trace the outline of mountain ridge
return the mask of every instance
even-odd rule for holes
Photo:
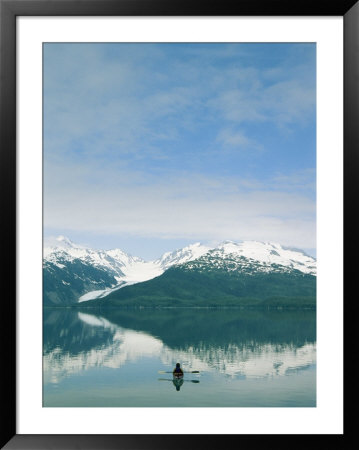
[[[253,241],[224,241],[215,247],[205,246],[198,242],[177,250],[165,253],[158,259],[151,261],[146,261],[141,258],[127,254],[122,249],[102,250],[96,250],[76,244],[64,236],[60,236],[49,246],[45,246],[43,263],[44,277],[44,304],[64,304],[81,302],[108,297],[119,290],[139,283],[143,283],[161,276],[172,267],[181,267],[185,271],[214,271],[239,272],[244,275],[283,273],[292,274],[298,272],[315,277],[316,271],[316,259],[300,251],[282,246],[276,243]]]

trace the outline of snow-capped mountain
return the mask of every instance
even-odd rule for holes
[[[280,244],[251,241],[237,242],[226,241],[215,247],[210,247],[196,243],[175,251],[166,253],[156,260],[152,261],[146,261],[141,258],[130,255],[119,249],[107,250],[96,250],[75,244],[63,235],[54,239],[45,241],[43,256],[44,284],[44,304],[65,304],[85,301],[105,297],[114,291],[123,287],[150,280],[161,275],[170,268],[176,266],[182,267],[186,270],[223,270],[246,273],[275,272],[287,273],[293,271],[298,271],[305,274],[316,275],[316,260],[299,250],[284,248]]]
[[[301,250],[284,247],[277,243],[253,241],[243,241],[238,243],[231,241],[225,241],[214,247],[210,247],[197,243],[193,244],[181,249],[166,253],[162,257],[154,262],[158,264],[165,270],[173,266],[191,262],[192,261],[207,263],[214,263],[214,258],[218,259],[217,264],[225,264],[232,262],[232,270],[248,267],[254,264],[261,271],[266,272],[271,270],[275,270],[274,266],[281,266],[277,269],[283,271],[298,270],[304,273],[316,275],[316,260],[312,257],[306,254]],[[188,263],[186,267],[192,267]]]
[[[64,304],[77,302],[84,296],[83,300],[100,297],[123,285],[146,280],[163,273],[154,265],[146,263],[142,258],[132,256],[119,249],[107,250],[96,250],[76,244],[66,237],[61,236],[51,239],[46,239],[43,252],[44,298],[45,304]]]
[[[279,272],[284,273],[296,270],[306,274],[316,275],[316,262],[314,258],[299,250],[291,249],[283,247],[279,244],[275,243],[252,241],[245,241],[238,243],[230,241],[225,241],[215,248],[209,250],[205,253],[194,260],[192,264],[185,264],[188,269],[212,268],[213,270],[226,268],[229,271],[239,271],[248,273],[269,272]]]
[[[94,267],[107,270],[116,277],[122,278],[124,275],[123,269],[139,262],[145,262],[140,258],[131,256],[119,249],[107,251],[101,250],[94,250],[74,243],[69,239],[63,236],[59,236],[58,238],[45,242],[44,250],[43,254],[45,263],[50,263],[60,268],[63,268],[64,263],[79,260]]]

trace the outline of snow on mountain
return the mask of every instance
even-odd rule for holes
[[[45,241],[44,250],[44,262],[51,263],[61,268],[67,262],[72,262],[75,260],[80,260],[84,263],[94,266],[94,267],[108,270],[112,273],[122,278],[124,275],[122,269],[135,262],[142,261],[140,258],[134,258],[120,250],[113,250],[109,251],[99,250],[94,250],[74,243],[69,239],[63,236],[59,236],[58,238],[47,241]]]
[[[86,286],[86,290],[78,295],[78,302],[104,297],[114,290],[133,284],[149,280],[159,276],[166,270],[175,265],[186,264],[187,269],[205,265],[217,268],[225,266],[231,270],[250,270],[266,272],[273,271],[285,271],[298,270],[307,274],[316,275],[316,260],[299,250],[286,248],[276,243],[249,241],[238,242],[226,241],[215,247],[208,247],[197,242],[181,249],[166,253],[156,260],[152,261],[146,261],[139,257],[132,256],[119,249],[105,250],[96,250],[75,244],[69,239],[63,236],[57,238],[47,239],[44,246],[44,269],[55,274],[59,278],[59,269],[67,272],[68,277],[77,263],[81,263],[81,274],[73,273],[74,277],[83,281]],[[94,276],[91,282],[86,284],[86,274],[83,270],[84,267],[97,269],[97,273],[106,274],[111,277],[107,282],[103,277],[98,285]],[[71,284],[71,280],[67,277],[57,282],[67,286]]]
[[[281,266],[283,270],[299,270],[300,272],[316,275],[316,262],[314,258],[307,255],[303,252],[299,250],[290,249],[283,247],[277,243],[253,241],[245,241],[238,243],[230,241],[225,241],[217,247],[209,252],[210,255],[219,259],[231,259],[232,262],[237,262],[243,265],[247,265],[244,263],[255,263],[257,267],[261,267],[263,272],[271,270],[273,265]]]
[[[176,264],[180,264],[188,262],[196,259],[208,252],[211,248],[203,245],[198,242],[188,246],[182,249],[176,250],[172,252],[168,252],[162,255],[162,257],[155,261],[157,264],[162,267],[163,270],[167,270],[170,267]]]
[[[154,262],[147,262],[140,259],[130,261],[128,265],[122,267],[122,271],[123,275],[116,286],[107,289],[96,291],[90,292],[83,295],[79,298],[79,302],[81,302],[98,298],[102,298],[114,291],[123,287],[133,284],[146,281],[161,275],[164,271],[161,266]]]
[[[281,266],[283,271],[296,269],[304,273],[312,274],[316,274],[316,260],[312,257],[299,250],[284,247],[277,243],[253,241],[243,241],[241,242],[225,241],[215,247],[210,247],[197,243],[188,246],[182,249],[166,253],[160,258],[156,262],[165,270],[172,266],[200,260],[209,264],[213,263],[214,259],[221,260],[225,262],[238,263],[232,266],[238,268],[247,264],[254,264],[258,267],[262,267],[265,271],[273,269],[273,265]],[[192,267],[188,263],[186,267]]]
[[[110,293],[120,288],[141,282],[149,280],[161,275],[166,270],[173,265],[187,262],[198,258],[207,252],[211,248],[201,245],[200,243],[196,243],[181,249],[166,253],[160,258],[154,261],[145,261],[140,258],[129,257],[120,250],[112,250],[105,252],[115,258],[121,257],[121,261],[128,261],[121,269],[123,275],[118,285],[112,288],[99,291],[94,291],[84,295],[79,298],[79,302],[90,300],[97,298],[102,298],[106,296]]]
[[[73,272],[73,276],[77,281],[81,279],[82,283],[79,288],[78,301],[84,301],[102,297],[119,288],[127,285],[145,281],[153,278],[162,274],[164,270],[158,262],[153,261],[147,262],[141,258],[132,256],[119,249],[105,250],[96,250],[83,246],[74,243],[69,239],[63,236],[56,238],[46,239],[44,244],[43,259],[44,270],[54,278],[57,277],[57,290],[59,285],[64,284],[68,285],[69,281],[69,272]],[[86,268],[93,268],[97,270],[96,274],[100,274],[101,278],[101,283],[96,284],[95,275],[91,278],[90,283],[86,282],[88,275]],[[64,275],[67,270],[67,277],[60,280],[61,276],[56,269],[63,269]],[[108,275],[107,280],[102,277],[104,273]],[[52,296],[54,296],[55,289],[52,287]],[[84,293],[81,289],[86,286]],[[77,291],[72,294],[76,295]]]

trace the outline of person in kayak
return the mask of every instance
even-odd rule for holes
[[[180,366],[180,363],[176,363],[176,366],[173,371],[173,376],[179,378],[179,377],[183,377],[183,371]]]

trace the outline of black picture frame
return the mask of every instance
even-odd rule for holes
[[[353,260],[357,246],[355,238],[358,228],[356,216],[356,192],[359,167],[358,135],[359,129],[359,0],[338,0],[334,2],[306,0],[298,2],[279,0],[247,0],[212,2],[177,0],[0,0],[0,187],[3,217],[2,224],[1,254],[7,255],[7,263],[2,270],[3,297],[2,302],[3,321],[1,329],[2,337],[2,371],[1,407],[3,414],[1,429],[1,448],[12,449],[165,449],[175,446],[194,448],[204,445],[212,447],[235,446],[241,445],[247,448],[273,441],[279,449],[295,438],[299,446],[314,443],[325,436],[317,435],[172,435],[167,434],[155,435],[17,435],[16,430],[16,243],[17,232],[16,195],[16,17],[23,16],[342,16],[344,21],[344,230],[348,238],[344,243],[344,266]],[[346,333],[349,341],[354,339],[355,297],[347,299],[344,312]],[[343,439],[352,431],[355,418],[345,417],[344,435],[326,435],[338,449],[344,447]],[[349,286],[355,272],[347,270],[344,274],[344,285],[347,293],[353,292]],[[349,402],[346,395],[345,407],[347,411]]]

